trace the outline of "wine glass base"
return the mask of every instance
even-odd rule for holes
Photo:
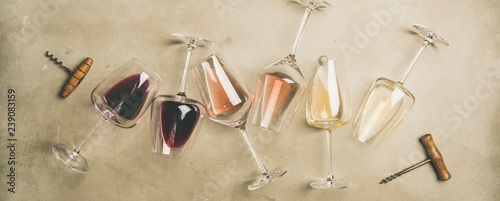
[[[70,147],[70,146],[63,144],[59,143],[52,146],[52,150],[55,156],[67,166],[74,171],[84,174],[88,172],[89,170],[89,166],[87,162],[84,157],[82,157],[79,153],[75,152],[75,149]]]
[[[206,39],[190,36],[182,34],[170,34],[173,36],[178,38],[182,40],[185,40],[186,43],[197,46],[209,45],[213,45],[214,44],[213,42]]]
[[[248,187],[249,190],[255,190],[263,187],[268,185],[274,181],[278,179],[286,173],[287,173],[288,169],[286,168],[283,170],[275,170],[264,175],[259,176],[256,180],[251,183]]]
[[[431,29],[422,25],[416,24],[415,24],[412,26],[417,33],[422,37],[431,43],[436,42],[436,41],[447,46],[450,46],[450,43],[443,37],[435,32]]]
[[[339,181],[335,180],[331,181],[325,180],[327,181],[320,181],[314,182],[310,184],[311,187],[317,189],[339,189],[346,188],[352,185],[352,183],[348,182]]]

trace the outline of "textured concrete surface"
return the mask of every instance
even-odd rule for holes
[[[325,178],[327,171],[327,154],[324,131],[306,125],[304,101],[291,122],[281,134],[274,135],[249,127],[249,136],[268,168],[289,167],[289,173],[268,187],[249,192],[246,187],[259,170],[238,131],[205,119],[204,126],[188,159],[172,160],[149,153],[149,110],[138,125],[130,130],[110,125],[89,139],[82,152],[92,166],[90,172],[84,175],[72,172],[56,159],[51,150],[51,144],[62,142],[77,145],[100,118],[89,99],[92,89],[113,70],[133,57],[139,58],[158,72],[164,82],[158,94],[175,94],[179,86],[185,55],[185,45],[172,43],[171,33],[182,33],[206,38],[216,42],[217,46],[195,49],[192,61],[196,63],[211,53],[225,51],[253,91],[256,87],[259,70],[289,53],[304,10],[298,5],[284,0],[274,1],[213,0],[205,1],[79,1],[61,0],[27,1],[1,0],[0,5],[0,84],[0,174],[0,200],[500,200],[500,158],[499,115],[500,109],[500,2],[488,0],[468,1],[444,1],[381,0],[360,2],[331,0],[332,9],[312,13],[297,52],[297,61],[307,79],[316,60],[321,54],[345,60],[354,115],[371,83],[380,76],[399,79],[423,41],[410,31],[411,24],[418,23],[432,28],[452,42],[450,47],[436,46],[426,49],[404,85],[417,97],[412,110],[387,142],[375,150],[352,138],[352,123],[334,131],[334,174],[339,179],[353,182],[353,187],[335,191],[310,189],[309,182]],[[445,182],[439,181],[431,166],[426,165],[387,184],[379,185],[379,180],[427,157],[418,137],[431,132],[454,178]],[[59,98],[58,94],[68,75],[44,55],[47,49],[73,70],[87,55],[96,60],[87,77],[68,99]],[[9,89],[15,90],[15,138],[8,136],[8,101]],[[201,101],[194,81],[190,74],[187,91],[188,96]],[[15,178],[15,193],[9,192],[10,181]],[[8,147],[10,143],[15,143],[15,151]]]

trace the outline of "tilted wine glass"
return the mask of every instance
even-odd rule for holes
[[[182,157],[194,143],[197,131],[200,126],[205,115],[205,108],[201,103],[193,99],[187,98],[185,92],[187,81],[187,77],[191,55],[195,47],[201,45],[212,45],[213,42],[200,38],[179,34],[171,34],[187,43],[187,55],[184,67],[182,80],[179,91],[176,95],[161,95],[155,98],[152,105],[151,120],[151,130],[152,152],[167,155],[171,157]]]
[[[161,83],[160,77],[145,64],[137,59],[132,59],[121,67],[116,69],[107,77],[92,91],[91,98],[95,108],[102,116],[101,120],[97,123],[93,129],[79,145],[75,147],[71,147],[65,144],[59,143],[52,146],[52,149],[57,158],[74,171],[81,173],[87,173],[89,170],[89,166],[86,160],[80,153],[81,148],[87,141],[105,121],[109,121],[118,126],[125,128],[132,128],[139,122],[143,114],[149,107]]]
[[[299,0],[298,2],[306,6],[306,10],[290,54],[284,58],[264,68],[260,73],[255,99],[250,114],[250,123],[258,127],[275,132],[279,133],[285,124],[285,122],[289,122],[297,109],[307,87],[306,82],[298,66],[295,58],[295,54],[306,23],[311,12],[318,9],[329,7],[328,3],[322,0]]]
[[[276,180],[287,172],[287,168],[273,171],[268,171],[261,160],[253,146],[246,132],[245,126],[248,113],[252,104],[252,100],[253,96],[251,92],[237,73],[233,71],[228,63],[218,55],[211,55],[204,61],[192,67],[192,70],[207,111],[208,117],[212,120],[218,122],[227,126],[239,129],[250,149],[260,169],[262,174],[248,186],[248,190],[254,190],[265,186]]]
[[[414,95],[407,89],[403,85],[409,73],[426,47],[436,42],[448,46],[451,44],[441,36],[425,26],[416,24],[412,26],[419,35],[424,38],[423,44],[410,64],[400,81],[395,81],[381,77],[374,82],[366,95],[359,109],[355,119],[355,127],[354,134],[355,138],[376,148],[385,140],[405,117],[412,107],[415,101]]]
[[[310,186],[319,189],[332,189],[345,188],[351,185],[351,183],[339,181],[334,179],[333,170],[333,155],[331,134],[333,129],[339,127],[343,126],[349,123],[351,118],[350,100],[347,85],[347,81],[344,68],[338,61],[330,60],[325,56],[321,56],[318,60],[318,64],[313,74],[310,79],[308,94],[306,102],[306,115],[308,124],[315,127],[325,129],[327,137],[327,141],[329,152],[329,172],[326,180],[319,181],[311,183]]]

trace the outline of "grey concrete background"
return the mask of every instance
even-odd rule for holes
[[[130,130],[109,126],[92,137],[82,150],[91,165],[91,171],[84,175],[73,172],[57,161],[50,148],[56,141],[77,145],[100,118],[89,99],[92,89],[113,70],[133,57],[140,59],[158,72],[164,82],[158,94],[175,94],[179,86],[185,55],[185,45],[171,44],[171,33],[182,33],[206,38],[218,43],[213,47],[196,49],[192,60],[194,64],[213,52],[224,51],[242,74],[251,89],[255,90],[259,70],[286,55],[291,49],[304,9],[296,4],[284,0],[276,1],[211,0],[207,1],[75,1],[63,0],[25,1],[1,0],[0,5],[0,62],[0,142],[0,200],[500,200],[500,160],[499,113],[500,89],[500,2],[491,0],[463,1],[400,0],[348,1],[332,0],[330,9],[312,13],[297,52],[297,59],[303,73],[308,78],[315,61],[322,54],[346,61],[353,114],[357,111],[364,95],[371,84],[378,76],[399,79],[423,41],[410,32],[411,24],[418,23],[432,28],[452,42],[450,47],[437,46],[426,49],[405,84],[416,97],[416,105],[387,142],[375,150],[351,137],[352,123],[334,131],[334,165],[336,178],[354,183],[351,188],[335,191],[311,189],[308,185],[311,181],[325,178],[327,171],[327,153],[324,132],[306,125],[304,100],[292,121],[280,135],[274,135],[249,127],[249,135],[268,168],[289,167],[289,173],[271,185],[255,191],[247,191],[246,186],[259,171],[243,139],[237,131],[206,119],[190,156],[185,160],[170,160],[148,152],[149,110],[138,125]],[[381,179],[425,158],[425,151],[417,138],[431,132],[454,178],[445,182],[438,181],[431,166],[427,165],[384,185],[377,184]],[[73,69],[88,55],[96,61],[87,77],[69,98],[61,99],[57,95],[68,75],[43,55],[48,50]],[[8,139],[8,89],[14,89],[16,97],[15,193],[8,192],[10,175]],[[191,74],[187,90],[188,96],[201,101]]]

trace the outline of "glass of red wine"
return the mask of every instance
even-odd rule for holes
[[[103,122],[108,121],[118,126],[125,128],[132,128],[139,122],[143,114],[149,107],[161,83],[160,77],[151,69],[145,64],[139,60],[134,58],[129,61],[125,64],[108,75],[92,92],[91,97],[94,107],[102,116],[101,120],[97,123],[93,129],[79,145],[75,147],[60,143],[53,145],[52,149],[57,158],[74,171],[81,173],[87,173],[89,170],[89,166],[86,160],[80,153],[82,145],[88,140],[90,136],[96,132]]]
[[[205,114],[205,107],[200,102],[186,97],[185,93],[188,69],[192,52],[196,46],[207,45],[213,44],[213,42],[200,38],[178,34],[170,34],[182,40],[187,43],[187,56],[184,67],[184,71],[181,85],[179,91],[176,95],[162,95],[155,98],[152,105],[151,120],[151,140],[153,153],[157,153],[166,155],[172,158],[183,157],[194,143],[197,132],[200,127]]]
[[[252,105],[253,95],[246,85],[237,80],[242,80],[240,76],[232,71],[231,64],[227,63],[225,59],[218,55],[211,55],[204,61],[192,67],[193,73],[207,111],[208,117],[212,120],[230,127],[239,129],[251,151],[261,171],[261,175],[247,187],[250,190],[255,190],[265,186],[278,179],[287,172],[287,168],[271,171],[267,170],[253,146],[246,132],[245,125],[249,111]]]

